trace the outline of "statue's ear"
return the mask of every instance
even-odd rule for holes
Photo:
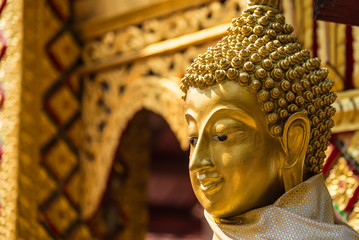
[[[305,114],[301,112],[297,112],[289,117],[284,126],[282,141],[282,146],[286,156],[285,159],[282,170],[283,181],[286,192],[287,191],[299,184],[303,181],[304,162],[309,141],[310,137],[310,125],[309,120]]]

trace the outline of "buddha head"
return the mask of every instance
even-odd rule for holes
[[[291,25],[285,23],[285,19],[278,9],[278,1],[258,0],[249,0],[247,9],[243,11],[240,17],[233,19],[232,24],[227,33],[215,46],[211,47],[191,64],[182,80],[181,88],[184,93],[183,97],[186,102],[186,117],[189,128],[190,156],[189,167],[192,186],[199,201],[206,210],[215,217],[223,219],[233,217],[250,210],[271,204],[284,193],[320,171],[322,166],[334,123],[331,118],[336,110],[330,105],[335,101],[336,95],[330,91],[334,83],[327,78],[328,73],[327,69],[321,69],[319,58],[311,58],[308,50],[302,50]]]

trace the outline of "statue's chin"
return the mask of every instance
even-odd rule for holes
[[[241,214],[240,212],[238,213],[232,212],[234,211],[226,212],[222,210],[222,211],[217,209],[209,210],[206,209],[207,212],[214,217],[220,219],[225,219],[230,220],[232,218],[237,216]]]
[[[239,215],[243,213],[244,212],[240,209],[229,206],[227,201],[224,199],[220,199],[223,201],[209,201],[207,198],[206,201],[201,201],[199,198],[200,203],[205,210],[211,215],[216,218],[223,219],[228,219]]]

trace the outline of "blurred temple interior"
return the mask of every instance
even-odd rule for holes
[[[200,54],[223,37],[233,18],[237,17],[247,4],[244,0],[6,0],[0,0],[0,156],[0,239],[86,239],[211,240],[212,233],[203,216],[203,210],[194,196],[188,174],[188,144],[187,127],[184,117],[184,104],[179,87],[180,81],[190,63]],[[359,22],[357,16],[359,5],[355,0],[340,1],[322,0],[281,0],[281,9],[288,22],[292,24],[301,44],[322,60],[321,65],[329,69],[329,78],[335,81],[334,89],[337,94],[335,124],[323,171],[337,218],[359,231]]]

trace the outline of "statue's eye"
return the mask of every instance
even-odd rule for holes
[[[198,138],[196,137],[190,137],[189,140],[189,142],[191,146],[195,146],[198,140]]]
[[[224,141],[228,139],[228,135],[215,135],[217,136],[213,136],[212,139],[216,141]]]

